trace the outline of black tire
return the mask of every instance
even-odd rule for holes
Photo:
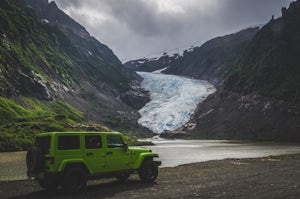
[[[123,174],[117,175],[116,178],[121,181],[127,181],[130,175],[129,173],[125,173]]]
[[[63,176],[62,185],[62,190],[66,193],[77,193],[82,191],[86,188],[87,182],[87,175],[85,171],[83,169],[79,168],[70,168],[66,170]]]
[[[27,168],[30,173],[36,173],[41,172],[44,166],[44,160],[42,152],[40,148],[36,147],[32,147],[27,151],[26,158],[26,162]]]
[[[53,180],[45,179],[40,180],[38,181],[41,187],[47,190],[56,190],[59,184],[57,184],[59,183]]]
[[[148,159],[146,160],[144,160],[144,161],[138,172],[140,178],[143,182],[150,183],[155,181],[158,175],[158,167],[152,160]]]

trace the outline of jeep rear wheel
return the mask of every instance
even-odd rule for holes
[[[43,187],[45,189],[50,190],[54,190],[58,187],[58,183],[53,180],[45,179],[41,180],[38,181],[41,187]]]
[[[140,179],[144,182],[150,183],[155,181],[158,175],[158,166],[151,160],[145,160],[140,168],[138,172],[139,174]]]
[[[83,169],[79,168],[71,168],[67,170],[66,171],[64,175],[63,174],[62,188],[64,192],[68,193],[72,193],[81,192],[86,187],[87,181],[87,175],[85,171]]]
[[[130,174],[128,173],[124,173],[126,174],[121,174],[116,176],[117,179],[121,181],[125,181],[129,178]]]
[[[27,168],[30,173],[36,173],[41,171],[43,167],[43,155],[41,149],[37,147],[32,147],[28,149],[26,156],[26,162]]]

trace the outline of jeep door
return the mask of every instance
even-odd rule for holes
[[[103,144],[102,140],[103,140],[101,135],[85,135],[84,138],[85,142],[84,153],[84,158],[86,162],[87,162],[90,169],[92,170],[93,174],[98,173],[104,172],[105,170],[106,165],[105,164],[105,152],[103,148]]]
[[[114,171],[127,170],[131,169],[130,158],[130,156],[126,148],[125,149],[125,144],[121,136],[119,135],[106,135],[106,142],[107,146],[106,153],[106,157],[107,169],[110,171]]]

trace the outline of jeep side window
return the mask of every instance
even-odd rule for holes
[[[80,149],[80,141],[79,136],[58,136],[58,150],[69,150]]]
[[[89,135],[85,136],[85,148],[88,149],[95,149],[102,148],[102,141],[101,136],[100,136]]]
[[[124,144],[122,138],[120,136],[116,135],[107,135],[107,144],[108,146],[106,147],[111,148],[123,147]]]

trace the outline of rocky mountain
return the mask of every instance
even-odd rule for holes
[[[108,47],[97,40],[88,33],[84,27],[71,18],[61,10],[59,9],[54,1],[48,2],[48,0],[26,0],[31,7],[32,7],[34,11],[34,15],[42,22],[57,27],[69,38],[73,45],[81,47],[79,49],[82,54],[89,56],[95,54],[103,58],[102,62],[111,62],[117,65],[121,64],[120,60],[117,57]],[[111,74],[107,73],[109,74],[104,74],[109,79]],[[118,69],[113,72],[123,72]]]
[[[209,97],[199,106],[190,121],[181,128],[174,132],[165,132],[160,136],[171,137],[213,138],[227,139],[262,139],[300,141],[299,127],[300,119],[299,113],[300,109],[299,99],[300,83],[300,33],[299,25],[300,19],[300,0],[291,3],[288,9],[282,8],[282,17],[276,19],[272,18],[263,28],[251,28],[232,34],[210,40],[199,47],[194,47],[185,51],[182,55],[177,54],[171,55],[165,54],[161,57],[149,59],[145,58],[126,62],[125,67],[139,71],[153,71],[166,68],[163,73],[176,74],[206,80],[218,86],[218,91]]]
[[[158,58],[148,59],[146,58],[129,61],[123,65],[128,68],[138,71],[142,71],[151,72],[159,69],[168,68],[162,73],[187,76],[199,79],[207,80],[213,83],[218,84],[225,78],[229,71],[229,70],[243,53],[245,48],[254,36],[259,31],[259,27],[249,28],[233,34],[215,38],[206,42],[201,47],[193,47],[183,52],[183,55],[176,54],[170,55],[166,53],[162,56]]]
[[[54,131],[84,129],[89,128],[101,130],[108,130],[105,126],[118,130],[128,131],[132,130],[136,132],[141,131],[136,121],[139,117],[139,113],[122,101],[120,96],[130,90],[132,79],[136,79],[135,74],[124,69],[120,61],[109,48],[95,39],[80,25],[59,9],[54,2],[49,3],[45,0],[3,0],[0,4],[0,128],[0,150],[13,150],[26,148],[30,143],[35,133],[43,131]]]
[[[219,87],[217,92],[206,99],[203,104],[199,105],[191,120],[174,134],[166,133],[165,136],[188,136],[202,138],[241,139],[262,139],[277,140],[300,141],[300,94],[300,25],[300,0],[291,3],[288,9],[282,8],[282,17],[276,19],[272,19],[259,31],[255,35],[243,54],[231,68],[221,87]]]
[[[175,63],[173,62],[181,56],[178,54],[173,54],[171,55],[167,53],[163,53],[162,56],[153,58],[143,58],[135,60],[127,61],[129,62],[124,63],[124,66],[129,69],[135,71],[152,72],[157,70],[165,68],[170,67],[170,64]]]

